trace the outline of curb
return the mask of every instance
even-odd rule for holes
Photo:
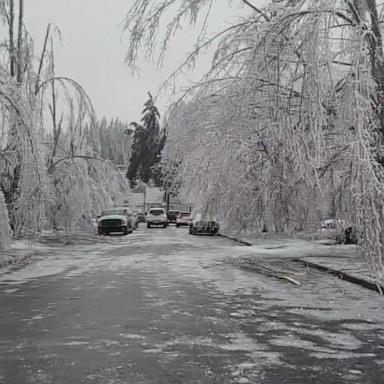
[[[384,291],[384,287],[377,283],[375,283],[353,276],[341,271],[335,270],[331,268],[325,266],[310,262],[297,258],[292,259],[293,262],[300,263],[308,267],[316,269],[323,272],[337,276],[339,278],[373,291],[377,292],[383,295]]]
[[[219,233],[218,232],[217,236],[225,238],[241,244],[247,246],[252,246],[252,244],[244,240],[243,240],[230,236]]]

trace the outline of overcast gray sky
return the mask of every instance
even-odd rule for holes
[[[174,41],[164,66],[159,68],[152,64],[143,62],[140,64],[141,74],[132,76],[130,70],[124,63],[126,47],[122,33],[122,21],[134,0],[26,0],[26,25],[35,41],[36,50],[40,51],[47,24],[51,22],[55,24],[60,28],[62,36],[62,43],[57,42],[56,51],[56,64],[57,74],[73,78],[83,85],[92,100],[99,118],[105,115],[109,118],[117,117],[128,122],[139,119],[143,104],[147,97],[145,92],[150,91],[155,94],[160,84],[183,59],[186,53],[191,49],[198,31],[189,30]],[[229,9],[225,0],[218,0],[216,13],[217,17],[211,21],[211,28],[212,32],[221,28],[232,16],[241,14],[241,9]],[[188,75],[188,80],[196,80],[208,66],[209,61],[207,57],[201,64],[197,73]],[[160,110],[164,111],[169,100],[166,93],[159,101]],[[265,3],[265,0],[254,0],[255,4]]]

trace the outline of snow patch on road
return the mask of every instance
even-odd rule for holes
[[[335,359],[340,360],[351,359],[372,358],[376,357],[376,355],[372,353],[360,353],[348,352],[344,352],[336,351],[338,352],[330,353],[326,353],[320,352],[314,353],[310,353],[310,356],[319,359]]]
[[[342,350],[348,350],[348,351],[361,349],[363,343],[353,335],[346,333],[334,333],[319,329],[315,330],[307,330],[298,328],[297,332],[304,335],[315,336],[321,339],[330,346],[335,349]]]
[[[12,289],[6,289],[1,291],[6,294],[11,294],[15,293],[19,291],[19,288],[10,288]]]
[[[235,352],[243,352],[249,354],[252,359],[260,365],[262,362],[263,366],[268,365],[279,365],[283,364],[282,359],[281,361],[282,356],[280,353],[271,351],[270,350],[269,346],[258,342],[254,339],[250,338],[243,333],[238,332],[236,333],[229,334],[225,336],[230,340],[228,344],[219,345],[219,348],[225,351]]]
[[[354,331],[363,331],[376,330],[380,330],[384,329],[384,323],[374,323],[364,322],[360,322],[358,323],[350,323],[342,324],[341,326],[346,329]]]
[[[82,346],[91,344],[87,341],[72,341],[68,342],[65,342],[61,345],[66,346]]]
[[[130,334],[120,333],[120,335],[119,336],[125,339],[134,340],[146,340],[146,337],[142,335],[134,334]]]
[[[52,264],[46,261],[47,260],[43,260],[30,265],[24,269],[14,272],[8,275],[0,275],[0,283],[5,283],[11,285],[15,285],[24,284],[31,281],[44,277],[56,275],[62,273],[66,270],[66,266],[63,262],[62,264],[56,262]]]
[[[12,285],[18,285],[27,283],[41,278],[53,276],[66,273],[65,277],[70,278],[79,276],[93,269],[102,267],[105,262],[105,255],[122,246],[122,244],[100,244],[97,246],[81,246],[73,248],[59,249],[53,248],[49,248],[45,246],[41,247],[45,252],[44,256],[22,269],[9,274],[0,274],[0,283]],[[25,242],[21,242],[18,247],[27,247]]]

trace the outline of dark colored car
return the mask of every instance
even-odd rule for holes
[[[355,227],[350,226],[345,228],[344,228],[341,234],[339,233],[336,237],[336,243],[339,244],[358,244],[359,240],[358,232],[357,231]]]
[[[98,235],[108,235],[111,233],[120,232],[124,234],[127,234],[132,232],[134,228],[132,225],[132,223],[129,210],[124,208],[112,208],[104,211],[98,218]]]
[[[218,222],[214,219],[208,218],[207,219],[202,217],[198,215],[190,222],[189,227],[189,234],[194,235],[202,234],[203,235],[210,235],[214,236],[215,235],[219,232],[220,226]]]
[[[167,218],[169,223],[174,223],[175,225],[177,217],[179,213],[179,211],[177,210],[169,210],[167,213]]]

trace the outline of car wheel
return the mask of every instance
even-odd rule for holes
[[[177,229],[179,226],[179,224],[177,222],[176,225]]]
[[[104,233],[101,228],[98,228],[98,234],[99,236],[104,235]]]
[[[151,228],[151,227],[150,223],[147,223],[147,228]]]
[[[123,235],[127,235],[128,233],[128,227],[126,226],[124,227],[123,228],[123,232],[122,230],[123,234]]]
[[[163,224],[163,228],[167,228],[167,224]]]

